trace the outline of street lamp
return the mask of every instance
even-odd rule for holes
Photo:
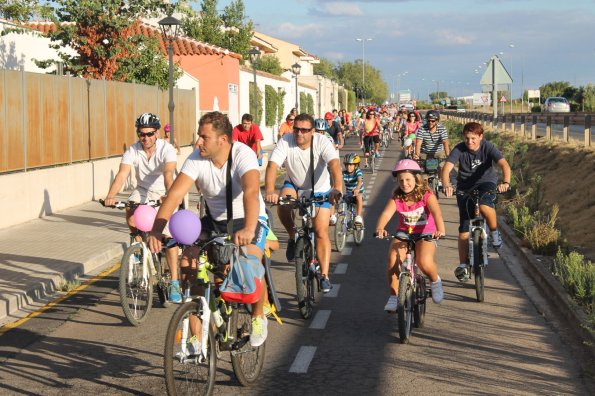
[[[256,118],[257,110],[257,86],[256,73],[255,62],[260,59],[261,52],[257,48],[253,47],[248,53],[252,67],[253,71],[254,84],[253,97],[253,108],[252,115]]]
[[[295,91],[296,89],[295,98],[295,107],[297,111],[298,109],[298,74],[299,76],[301,69],[301,65],[297,62],[291,66],[292,71],[295,77]]]
[[[173,41],[177,38],[179,30],[180,21],[176,18],[172,16],[172,8],[169,8],[168,16],[159,21],[158,23],[161,29],[163,37],[168,41],[169,75],[169,101],[168,105],[169,113],[170,135],[170,143],[174,145],[174,107],[175,109],[173,90]]]
[[[368,41],[372,41],[372,38],[356,38],[356,41],[360,41],[362,44],[362,89],[365,89],[365,42]],[[363,100],[363,91],[362,93],[362,102]]]
[[[408,74],[408,71],[405,71],[405,72],[397,74],[397,105],[400,106],[400,78],[406,76],[404,75]]]

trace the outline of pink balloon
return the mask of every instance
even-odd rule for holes
[[[189,210],[181,210],[175,213],[174,213],[169,222],[169,229],[173,238],[180,244],[189,245],[193,244],[198,238],[202,228],[200,219],[195,213]]]
[[[136,209],[133,215],[134,222],[137,229],[147,232],[152,230],[153,225],[154,221],[156,217],[157,213],[156,209],[154,207],[147,205],[139,205]]]

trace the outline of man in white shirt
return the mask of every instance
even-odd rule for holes
[[[201,221],[203,231],[226,232],[227,217],[226,190],[227,167],[231,165],[231,172],[234,242],[238,245],[246,247],[248,257],[253,254],[259,262],[262,259],[266,230],[262,222],[266,221],[266,212],[259,185],[260,172],[256,155],[251,148],[243,144],[232,142],[232,125],[225,114],[218,112],[204,114],[199,121],[198,148],[186,160],[164,203],[160,207],[153,229],[147,241],[152,252],[161,250],[161,233],[174,211],[185,195],[195,183],[202,193],[208,209],[207,215]],[[267,287],[263,287],[261,299],[253,305],[250,343],[255,347],[265,342],[267,335],[267,321],[263,311],[264,296]],[[189,256],[196,259],[196,255],[185,253],[181,261],[182,274],[194,265],[196,260],[189,260]],[[231,164],[228,162],[231,150]]]
[[[313,220],[316,237],[316,250],[321,269],[321,275],[320,285],[323,292],[328,293],[332,288],[328,275],[330,263],[331,245],[328,233],[330,213],[330,207],[340,199],[343,181],[338,152],[330,141],[323,135],[314,133],[314,120],[309,114],[299,114],[294,121],[294,133],[285,135],[278,142],[270,157],[266,172],[265,181],[266,201],[274,204],[278,203],[279,196],[284,197],[289,195],[295,198],[304,193],[309,194],[314,190],[314,194],[328,196],[328,202],[317,204],[318,210]],[[295,237],[294,222],[289,207],[279,206],[278,211],[280,220],[289,234],[287,253],[287,259],[291,261],[295,256]],[[285,182],[279,194],[275,192],[275,181],[278,168],[284,164],[287,173]],[[311,168],[313,168],[315,185],[312,187],[312,175]],[[311,149],[313,156],[313,164],[310,163]],[[331,172],[333,184],[331,189]]]
[[[123,155],[119,169],[104,200],[106,206],[114,205],[116,195],[121,189],[128,177],[132,168],[135,168],[136,187],[129,197],[128,202],[145,203],[150,200],[162,200],[173,183],[177,160],[176,150],[172,145],[163,139],[159,139],[160,120],[157,115],[150,113],[144,113],[137,118],[135,125],[139,141],[130,146]],[[166,259],[172,275],[177,274],[177,247],[167,250]],[[169,293],[171,302],[181,302],[182,297],[179,290],[179,285],[171,284]],[[131,234],[135,236],[136,232],[132,210],[126,209],[126,218]]]

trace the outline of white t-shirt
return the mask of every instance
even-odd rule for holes
[[[284,164],[287,172],[287,179],[302,191],[311,191],[310,156],[310,146],[306,149],[301,149],[296,143],[294,134],[289,134],[283,136],[274,149],[269,160],[274,162],[280,166]],[[334,145],[323,135],[313,132],[312,141],[314,168],[315,193],[326,193],[331,189],[330,176],[327,166],[334,159],[339,159],[339,155]]]
[[[142,143],[138,141],[129,147],[122,157],[121,163],[134,167],[136,175],[137,186],[149,191],[164,195],[166,192],[163,173],[166,164],[172,162],[177,163],[176,149],[169,143],[162,139],[156,139],[155,145],[156,149],[151,158],[147,158],[147,155],[143,149]]]
[[[227,220],[226,194],[227,160],[221,169],[217,168],[210,159],[202,158],[199,150],[195,150],[186,160],[182,167],[181,172],[194,179],[204,198],[213,219],[218,221]],[[244,208],[242,182],[241,178],[248,171],[259,171],[258,161],[255,152],[247,145],[235,142],[232,149],[232,164],[231,168],[233,217],[237,219],[244,218]],[[260,212],[258,216],[266,216],[264,201],[259,189]]]

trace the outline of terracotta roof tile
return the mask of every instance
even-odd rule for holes
[[[241,60],[241,55],[216,46],[185,37],[179,37],[173,42],[174,55],[179,56],[210,55],[214,54],[219,55],[230,56]],[[136,24],[135,33],[144,35],[148,37],[157,36],[160,50],[167,55],[167,46],[159,28],[144,23]],[[46,35],[50,31],[56,31],[55,25],[50,22],[30,22],[25,25]]]

